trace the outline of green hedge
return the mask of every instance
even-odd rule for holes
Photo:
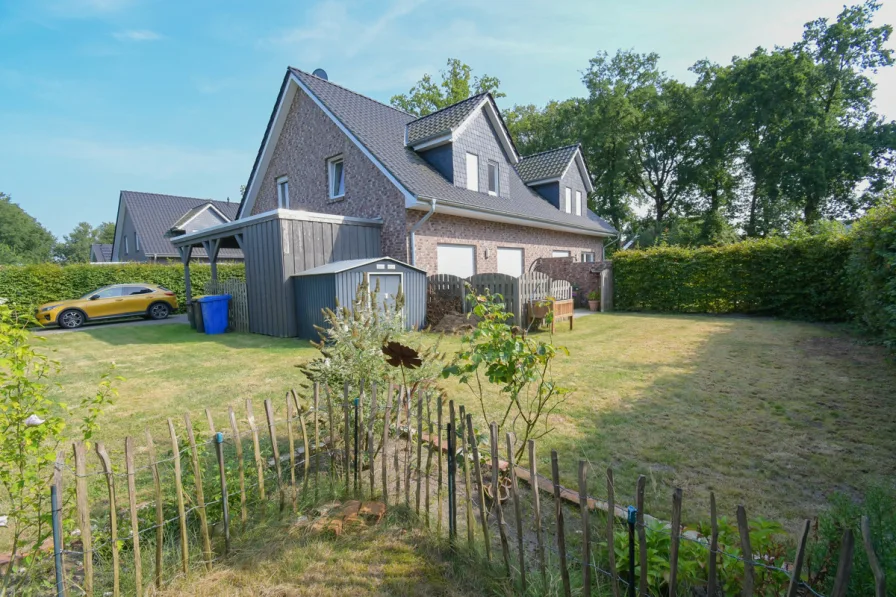
[[[881,335],[888,347],[896,349],[896,195],[891,194],[884,204],[870,211],[858,221],[851,232],[852,249],[848,265],[848,275],[853,298],[855,319],[871,332]]]
[[[822,321],[846,320],[850,317],[850,292],[845,273],[850,251],[849,236],[832,237],[812,237],[796,240],[780,238],[753,240],[723,246],[698,248],[664,247],[633,251],[619,251],[613,257],[615,295],[615,306],[618,310],[703,313],[743,313]]]
[[[77,298],[105,285],[123,283],[143,283],[160,285],[176,292],[182,312],[184,307],[184,270],[181,264],[144,264],[135,263],[118,265],[69,265],[47,264],[23,266],[0,266],[0,298],[5,298],[17,309],[29,309],[40,304],[60,300]],[[194,294],[199,294],[210,279],[210,265],[191,264],[191,280]],[[218,280],[235,278],[244,279],[244,266],[240,264],[218,264]]]

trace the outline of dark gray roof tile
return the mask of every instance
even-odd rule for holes
[[[424,141],[450,133],[462,123],[472,113],[487,94],[482,93],[412,121],[407,126],[407,136],[408,144],[412,146]]]
[[[518,173],[522,180],[527,184],[537,181],[561,177],[579,149],[579,145],[571,145],[523,157],[516,167]]]

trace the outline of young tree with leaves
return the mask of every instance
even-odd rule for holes
[[[491,92],[496,99],[506,95],[499,91],[500,79],[487,75],[473,77],[471,67],[457,59],[451,58],[447,62],[447,69],[441,72],[441,82],[435,82],[430,74],[426,73],[406,94],[395,95],[391,99],[392,106],[418,116],[424,116],[431,113],[480,93]]]

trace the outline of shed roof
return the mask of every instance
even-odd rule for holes
[[[426,271],[390,257],[378,257],[374,258],[358,259],[338,261],[312,268],[296,274],[294,277],[303,276],[308,276],[337,273],[368,265],[379,262],[389,261],[407,268],[413,269],[425,274]]]

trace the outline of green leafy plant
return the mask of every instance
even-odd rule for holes
[[[600,299],[600,295],[598,291],[594,290],[593,290],[588,293],[587,297],[589,301],[595,301]]]
[[[496,386],[507,401],[504,413],[498,423],[499,432],[509,424],[520,440],[516,450],[517,460],[521,457],[528,440],[542,437],[551,431],[549,420],[551,414],[561,403],[568,390],[553,381],[552,364],[558,354],[568,354],[567,348],[531,338],[526,331],[510,324],[513,315],[505,311],[503,297],[486,291],[482,296],[470,292],[467,298],[473,304],[472,313],[477,319],[477,326],[462,338],[462,347],[442,373],[443,377],[457,376],[479,401],[485,422],[489,419],[485,406],[485,381]]]
[[[10,560],[0,583],[0,597],[5,597],[16,581],[15,568],[22,553],[26,556],[21,562],[20,578],[27,578],[28,574],[45,554],[40,548],[51,532],[50,520],[49,485],[52,479],[57,450],[63,441],[74,440],[89,442],[98,428],[98,417],[116,394],[114,383],[117,379],[109,373],[102,374],[96,392],[74,407],[52,400],[49,395],[54,376],[59,370],[59,365],[34,349],[31,343],[34,338],[27,328],[34,323],[27,317],[17,316],[9,306],[0,304],[0,489],[0,503],[5,506],[12,535]]]

